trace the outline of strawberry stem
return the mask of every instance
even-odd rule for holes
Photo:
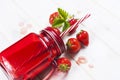
[[[73,25],[66,30],[64,31],[60,34],[61,38],[62,38],[70,32],[71,30],[76,29],[77,29],[78,25],[83,22],[83,21],[89,17],[90,17],[90,14],[86,14],[85,16],[80,19]]]
[[[66,72],[71,68],[66,64],[61,64],[58,68],[60,71]]]

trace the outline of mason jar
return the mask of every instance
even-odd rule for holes
[[[0,53],[0,71],[2,71],[2,75],[6,77],[6,79],[11,80],[33,80],[38,74],[42,74],[42,72],[50,66],[53,61],[61,55],[65,50],[65,46],[63,41],[59,34],[56,33],[52,27],[48,27],[43,30],[40,31],[40,34],[32,33],[30,33],[15,43],[4,50]]]

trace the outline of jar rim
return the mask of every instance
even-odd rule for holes
[[[60,56],[62,52],[63,53],[65,50],[65,46],[63,41],[61,37],[59,37],[61,36],[56,33],[55,32],[52,27],[46,27],[48,28],[44,28],[46,29],[41,31],[44,31],[49,34],[52,38],[53,40],[54,38],[55,42],[58,46],[60,50],[60,54],[59,54]]]

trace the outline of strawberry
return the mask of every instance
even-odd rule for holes
[[[81,30],[76,36],[76,37],[83,45],[88,46],[89,42],[89,35],[87,31],[83,30]]]
[[[74,25],[77,21],[78,20],[73,18],[69,20],[69,22],[70,26]]]
[[[71,66],[71,62],[68,58],[62,57],[60,58],[58,58],[57,61],[57,69],[63,72],[66,72],[70,70]]]
[[[81,45],[77,39],[75,38],[69,38],[66,45],[67,45],[67,51],[70,53],[76,53],[81,49]]]
[[[59,13],[57,12],[55,12],[51,14],[50,13],[49,22],[51,25],[54,23],[55,18],[59,17]]]
[[[77,21],[78,20],[73,18],[70,20],[69,21],[70,26],[74,25]],[[76,28],[72,30],[69,32],[69,35],[73,34],[76,30]],[[78,25],[77,24],[77,26],[78,26]]]

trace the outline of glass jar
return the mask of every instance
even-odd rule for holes
[[[0,53],[0,65],[4,71],[3,71],[7,76],[9,80],[25,80],[32,79],[42,72],[44,70],[51,64],[53,60],[58,57],[65,51],[65,47],[64,43],[62,39],[51,27],[48,27],[46,28],[39,33],[41,34],[31,33],[29,34],[20,40],[4,50]]]

